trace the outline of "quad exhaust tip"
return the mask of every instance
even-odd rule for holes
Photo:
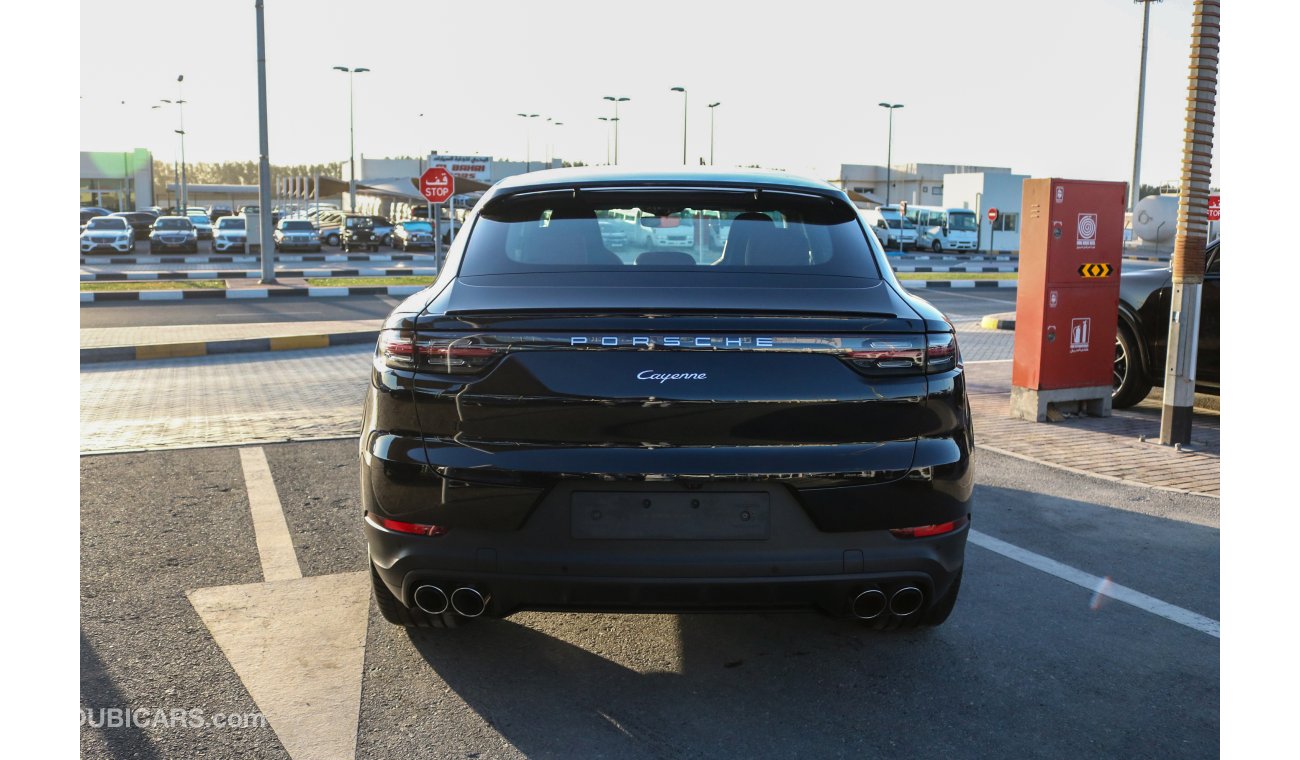
[[[924,595],[921,590],[913,586],[907,586],[896,590],[890,599],[889,606],[890,612],[897,616],[902,617],[910,616],[920,610],[924,600]]]
[[[477,617],[483,614],[490,599],[490,595],[486,595],[471,587],[459,587],[451,594],[451,606],[457,614],[469,618]]]
[[[441,615],[447,611],[449,603],[446,593],[439,587],[432,585],[422,585],[415,589],[413,596],[414,603],[421,611],[431,615]]]
[[[886,595],[878,589],[869,589],[860,593],[852,602],[852,611],[855,617],[864,620],[871,620],[883,614],[888,606]]]

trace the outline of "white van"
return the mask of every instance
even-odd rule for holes
[[[913,223],[902,218],[897,207],[891,206],[865,210],[861,213],[863,217],[876,234],[881,243],[887,250],[896,251],[900,249],[900,240],[903,248],[915,248],[917,244],[917,231]]]
[[[977,250],[977,238],[978,226],[975,212],[969,209],[928,206],[909,206],[906,211],[906,219],[916,226],[916,247],[922,249],[928,249],[936,253],[940,253],[946,250],[973,251]]]

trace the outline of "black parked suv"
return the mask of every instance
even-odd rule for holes
[[[1155,386],[1163,386],[1164,366],[1167,356],[1172,275],[1169,268],[1122,273],[1120,280],[1120,305],[1113,378],[1112,405],[1117,408],[1130,407],[1142,401]],[[1219,395],[1220,242],[1216,240],[1207,247],[1205,276],[1202,288],[1197,350],[1196,392]]]
[[[374,217],[370,216],[353,214],[342,214],[340,228],[340,242],[345,253],[358,248],[365,250],[378,251],[380,242],[375,233],[374,224]]]
[[[476,616],[501,617],[523,610],[668,612],[805,609],[866,620],[874,627],[937,625],[947,619],[958,595],[970,518],[973,437],[963,369],[953,327],[938,310],[903,289],[845,193],[827,184],[773,172],[684,170],[650,173],[566,168],[511,177],[493,187],[470,216],[435,283],[400,304],[384,323],[374,355],[360,438],[361,495],[374,591],[381,614],[397,625],[445,627]],[[730,220],[725,248],[608,250],[596,215],[630,208],[651,228],[695,216]]]

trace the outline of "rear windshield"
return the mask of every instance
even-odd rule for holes
[[[595,189],[529,193],[501,198],[485,207],[469,238],[460,273],[466,275],[603,270],[628,272],[667,269],[701,273],[735,271],[845,276],[878,279],[880,275],[855,209],[841,200],[799,192],[650,189]]]

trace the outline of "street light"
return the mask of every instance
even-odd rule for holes
[[[889,113],[889,132],[887,150],[887,166],[886,193],[885,206],[889,206],[890,202],[890,192],[892,181],[892,122],[893,110],[904,107],[903,104],[892,104],[881,102],[878,106],[888,109]],[[902,228],[900,220],[900,240],[901,242]]]
[[[671,91],[683,93],[683,165],[687,164],[687,110],[688,96],[686,88],[678,86],[679,87],[672,87]]]
[[[547,168],[553,168],[554,153],[556,149],[556,133],[553,128],[563,126],[565,122],[557,121],[553,121],[551,117],[547,117],[547,121],[551,124],[552,129],[548,131],[548,148],[547,150],[548,160]]]
[[[603,96],[603,99],[613,102],[614,106],[614,116],[612,120],[614,124],[614,165],[619,164],[619,103],[626,102],[631,99],[627,97],[613,96]]]
[[[1143,126],[1143,120],[1147,54],[1148,47],[1147,43],[1150,8],[1151,2],[1157,2],[1161,0],[1134,0],[1143,4],[1143,18],[1141,42],[1140,69],[1134,156],[1133,177],[1130,192],[1129,212],[1135,212],[1137,203],[1140,198],[1140,169]]]
[[[162,98],[161,103],[173,104],[178,106],[179,123],[180,128],[173,131],[180,136],[181,160],[180,186],[181,212],[183,216],[188,206],[187,185],[186,166],[184,144],[183,106],[186,101],[183,98],[183,74],[177,76],[178,88],[178,98],[174,101]]]
[[[610,165],[610,135],[611,131],[610,127],[615,124],[611,117],[604,116],[597,116],[598,120],[604,121],[604,165]]]
[[[350,126],[349,179],[349,211],[355,211],[356,187],[355,156],[355,119],[353,89],[354,74],[369,72],[369,68],[361,67],[351,68],[344,66],[334,66],[333,69],[349,74],[349,104]]]
[[[531,123],[530,119],[536,118],[540,115],[535,113],[532,114],[518,113],[518,116],[525,118],[526,122],[526,138],[527,142],[526,153],[527,165],[526,172],[531,173]]]
[[[710,158],[709,163],[711,167],[714,163],[714,109],[720,105],[720,101],[708,104],[708,108],[710,109]]]

